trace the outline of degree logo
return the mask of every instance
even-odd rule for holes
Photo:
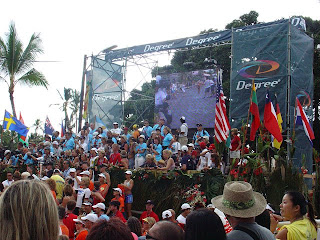
[[[306,91],[299,91],[298,95],[297,93],[297,98],[298,98],[303,108],[304,107],[309,108],[311,104],[311,99],[309,95]]]
[[[262,80],[273,76],[278,73],[280,64],[276,62],[268,60],[256,60],[258,61],[253,61],[248,63],[242,68],[240,69],[239,74],[243,77],[251,79],[260,80]]]

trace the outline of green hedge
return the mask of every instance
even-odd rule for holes
[[[150,199],[154,201],[155,203],[154,211],[160,216],[161,212],[172,207],[178,214],[181,204],[185,203],[184,194],[185,192],[196,184],[201,185],[200,188],[204,193],[209,203],[212,197],[222,194],[225,180],[219,169],[212,169],[205,172],[192,171],[184,172],[177,170],[169,171],[168,173],[156,170],[143,170],[133,171],[134,186],[132,190],[134,199],[132,207],[133,210],[144,211],[145,209],[145,202]],[[125,177],[124,170],[115,168],[110,170],[111,184],[113,188],[124,181]],[[109,190],[106,199],[106,204],[112,199],[112,191]]]

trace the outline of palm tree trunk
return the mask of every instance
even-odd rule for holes
[[[10,85],[9,89],[9,93],[10,101],[12,109],[13,115],[16,119],[16,116],[17,118],[16,113],[14,99],[13,95],[14,91],[14,86],[12,85]]]

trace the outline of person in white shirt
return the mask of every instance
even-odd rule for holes
[[[120,130],[118,122],[114,122],[113,124],[114,128],[110,130],[114,138],[115,136],[115,138],[119,137],[119,136],[121,133],[121,128]]]
[[[76,190],[80,188],[81,177],[80,176],[76,176],[76,169],[74,168],[70,168],[70,176],[69,176],[73,181],[74,183],[73,188]]]
[[[191,207],[188,203],[184,203],[183,205],[182,203],[181,210],[182,212],[181,213],[177,218],[176,220],[182,225],[184,226],[186,224],[186,220],[187,216],[191,213]]]
[[[185,118],[183,115],[180,119],[180,122],[183,124],[180,126],[179,135],[179,142],[183,147],[183,145],[187,145],[188,141],[188,137],[187,139],[188,133],[188,126],[185,120]]]
[[[3,181],[2,184],[4,188],[5,189],[10,186],[12,186],[10,185],[14,182],[13,177],[13,176],[12,172],[7,172],[7,180]]]
[[[197,168],[198,171],[200,171],[204,169],[210,168],[212,164],[211,158],[211,154],[209,150],[206,147],[206,146],[205,142],[200,142],[200,149],[203,151],[200,154],[199,160]]]

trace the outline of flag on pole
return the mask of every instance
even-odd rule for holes
[[[303,125],[304,129],[305,132],[310,142],[311,146],[313,146],[312,140],[315,139],[314,133],[308,119],[306,114],[302,107],[298,98],[296,98],[296,126],[301,125]]]
[[[276,113],[278,125],[281,133],[282,133],[282,122],[283,122],[280,110],[279,103],[277,101],[277,97],[275,94],[276,106]],[[273,147],[278,148],[276,149],[280,149],[282,142],[283,141],[279,142],[274,137],[273,142]]]
[[[21,136],[23,135],[18,134],[18,137],[19,141],[25,144],[27,144],[26,140],[26,136]],[[19,121],[23,124],[25,124],[21,114],[21,113],[20,111]]]
[[[266,102],[264,110],[264,120],[263,120],[265,128],[271,133],[278,142],[282,142],[283,140],[281,132],[279,127],[275,110],[272,103],[270,99],[269,91],[267,90],[266,98]]]
[[[231,128],[229,122],[226,112],[226,108],[223,91],[222,88],[222,70],[218,70],[217,88],[216,97],[215,118],[215,126],[214,130],[215,134],[215,138],[218,143],[225,142],[227,139],[229,135],[230,129]]]
[[[54,129],[48,117],[47,116],[45,123],[45,128],[44,130],[45,134],[52,135],[53,135]]]
[[[29,130],[30,129],[23,124],[16,118],[11,114],[5,110],[5,112],[3,124],[3,129],[14,131],[23,136],[27,136],[27,134]]]
[[[95,120],[95,127],[96,129],[100,127],[104,130],[105,128],[106,130],[106,127],[102,120],[98,117],[96,115]]]
[[[252,95],[251,99],[250,106],[249,110],[252,115],[252,119],[250,133],[250,141],[254,141],[256,133],[256,132],[259,128],[261,124],[260,121],[260,116],[259,111],[257,98],[255,84],[253,79],[252,84]]]
[[[64,124],[63,126],[63,121],[62,119],[61,128],[61,137],[64,137],[65,133]]]

